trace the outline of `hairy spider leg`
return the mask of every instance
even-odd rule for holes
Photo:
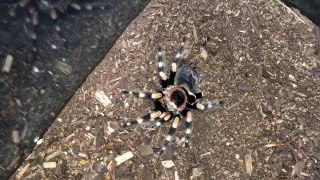
[[[176,115],[174,118],[173,122],[172,123],[168,134],[165,139],[165,141],[160,151],[159,150],[159,155],[162,155],[163,153],[166,149],[168,145],[172,139],[172,138],[176,131],[179,124],[180,119],[179,115]]]
[[[153,121],[161,115],[161,111],[154,111],[147,113],[147,114],[132,121],[128,122],[122,126],[124,127],[122,128],[129,128],[138,124],[144,123],[149,121]]]
[[[224,101],[220,100],[216,100],[202,104],[201,103],[197,103],[191,104],[187,103],[187,108],[200,110],[201,111],[214,111],[223,107],[224,105]]]
[[[188,148],[190,147],[191,141],[192,127],[192,123],[193,117],[192,112],[188,110],[186,113],[185,119],[186,129],[185,134],[186,132],[185,139],[185,147]]]
[[[161,47],[158,47],[157,57],[158,69],[158,73],[161,79],[161,82],[162,88],[166,88],[168,85],[168,81],[167,83],[168,78],[164,71],[164,66],[165,66],[164,62],[165,56],[164,58],[164,54]]]
[[[175,56],[173,62],[172,60],[171,66],[169,80],[168,84],[171,85],[175,84],[174,83],[175,76],[178,68],[179,63],[183,57],[183,53],[185,48],[185,46],[187,39],[186,37],[183,37],[182,41],[178,48]]]
[[[132,91],[123,90],[122,92],[121,90],[121,94],[124,96],[130,96],[138,98],[144,98],[151,99],[155,100],[160,99],[163,97],[163,93],[161,91],[153,92],[154,93],[148,92]]]
[[[196,99],[200,99],[203,98],[204,95],[203,92],[199,91],[201,92],[198,92],[194,94],[196,97]]]
[[[173,119],[173,118],[172,114],[165,112],[164,112],[157,118],[160,120],[156,120],[155,123],[154,123],[150,126],[155,129],[159,128],[161,125],[167,122],[168,122]]]

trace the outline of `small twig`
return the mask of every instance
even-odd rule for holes
[[[284,4],[279,0],[276,1],[282,6],[285,7],[288,12],[294,15],[297,19],[298,20],[304,24],[307,24],[303,19],[292,10],[287,6]]]
[[[122,79],[122,77],[117,77],[119,78],[116,78],[106,83],[109,84],[110,84],[116,81],[118,81]]]

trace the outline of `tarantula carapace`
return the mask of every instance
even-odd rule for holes
[[[125,96],[129,96],[152,99],[154,101],[155,109],[143,116],[125,124],[123,127],[127,128],[146,122],[153,122],[152,127],[156,129],[157,128],[166,122],[171,122],[171,126],[168,134],[165,139],[164,145],[159,152],[160,156],[165,151],[181,120],[184,119],[186,127],[185,143],[185,147],[189,147],[192,129],[192,123],[193,119],[191,109],[201,110],[199,111],[215,110],[223,106],[224,102],[220,100],[216,100],[202,104],[197,101],[203,97],[203,93],[198,89],[199,81],[199,77],[195,69],[185,64],[183,60],[183,55],[186,42],[186,37],[184,37],[171,64],[171,68],[169,77],[165,74],[164,63],[164,54],[160,46],[158,49],[157,57],[158,69],[158,73],[160,77],[162,89],[154,92],[147,92],[129,91],[125,90],[121,92]]]

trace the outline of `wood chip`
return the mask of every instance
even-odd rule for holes
[[[106,83],[108,84],[118,81],[122,79],[122,77],[117,77],[119,78],[116,78],[112,80],[111,80],[108,82]]]
[[[17,130],[13,130],[12,133],[12,137],[13,141],[15,144],[19,144],[20,143],[20,139],[19,132]]]
[[[44,162],[43,164],[43,168],[48,169],[56,168],[57,166],[56,162]]]
[[[13,56],[9,55],[7,55],[4,61],[3,68],[2,67],[2,72],[5,72],[9,73],[10,72],[13,59]]]
[[[66,75],[70,75],[72,72],[72,67],[66,63],[62,62],[63,61],[58,61],[57,63],[56,61],[55,68],[59,70]]]
[[[192,171],[192,178],[196,178],[199,177],[205,173],[199,168],[193,168]]]
[[[246,154],[245,157],[245,164],[246,172],[251,176],[253,169],[252,163],[252,159],[251,154]]]
[[[109,173],[108,177],[107,175],[107,179],[108,180],[108,178],[114,180],[116,179],[115,174],[115,161],[112,160],[112,162],[111,160],[107,166],[107,169]]]
[[[205,61],[208,57],[208,52],[202,47],[200,47],[200,55]]]
[[[103,91],[96,91],[95,94],[95,98],[105,107],[106,107],[112,103],[110,100]]]
[[[200,41],[199,40],[196,27],[194,26],[193,25],[193,31],[194,41],[196,44]]]
[[[290,74],[289,73],[288,78],[289,80],[295,82],[297,82],[296,78],[292,75]]]
[[[26,171],[30,165],[30,163],[29,163],[22,168],[20,170],[16,176],[17,179],[21,179],[23,175]]]
[[[88,158],[88,155],[80,152],[81,153],[78,153],[79,156],[84,158]]]
[[[268,148],[277,146],[277,144],[268,144],[263,147],[267,147]]]
[[[82,10],[81,9],[81,6],[78,4],[74,3],[73,2],[70,6],[74,9],[78,11]]]
[[[59,150],[57,151],[56,151],[49,155],[45,158],[45,161],[49,161],[55,157],[60,155],[61,151]]]
[[[150,6],[153,8],[169,8],[170,6],[165,4],[159,3],[154,3],[154,4]]]
[[[161,162],[162,166],[166,168],[170,168],[174,166],[174,162],[171,160],[166,160]]]
[[[115,158],[116,163],[116,167],[117,166],[130,159],[133,157],[133,153],[130,151],[127,152]]]
[[[178,171],[175,171],[174,174],[175,180],[179,180],[180,179],[178,175]]]

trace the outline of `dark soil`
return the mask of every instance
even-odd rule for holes
[[[320,42],[319,29],[298,13],[291,11],[279,1],[224,1],[204,0],[200,1],[184,0],[171,1],[167,0],[153,0],[143,12],[124,32],[105,58],[87,79],[58,117],[43,138],[43,143],[38,146],[11,178],[36,179],[44,178],[53,179],[234,179],[320,179],[320,116],[320,66]],[[164,156],[158,157],[154,151],[161,146],[168,130],[167,126],[155,131],[146,126],[142,126],[129,133],[121,130],[120,125],[130,119],[146,113],[152,106],[151,102],[121,97],[119,92],[123,89],[148,91],[159,87],[156,74],[155,54],[159,45],[163,46],[166,53],[168,63],[174,55],[175,49],[185,35],[190,36],[186,59],[196,67],[201,79],[200,87],[205,94],[204,102],[219,98],[226,102],[226,107],[215,112],[194,112],[194,127],[192,139],[193,145],[189,151],[182,147],[181,138],[185,135],[182,125]],[[117,166],[115,158],[131,151],[134,157]],[[112,103],[104,106],[95,95],[102,90]],[[167,163],[174,163],[171,168]]]
[[[29,4],[25,7],[20,7],[16,1],[5,1],[0,3],[0,57],[1,61],[0,68],[0,170],[0,179],[8,178],[35,145],[34,139],[40,139],[66,103],[83,82],[89,74],[103,58],[126,27],[141,11],[149,1],[145,0],[131,1],[113,1],[103,2],[97,0],[90,2],[94,10],[90,11],[85,9],[73,13],[67,11],[59,16],[58,20],[52,20],[48,13],[39,10],[39,25],[34,25],[29,21],[31,17],[30,10],[34,4]],[[9,54],[14,58],[9,72],[3,71],[5,59]],[[61,30],[57,31],[58,26]]]

